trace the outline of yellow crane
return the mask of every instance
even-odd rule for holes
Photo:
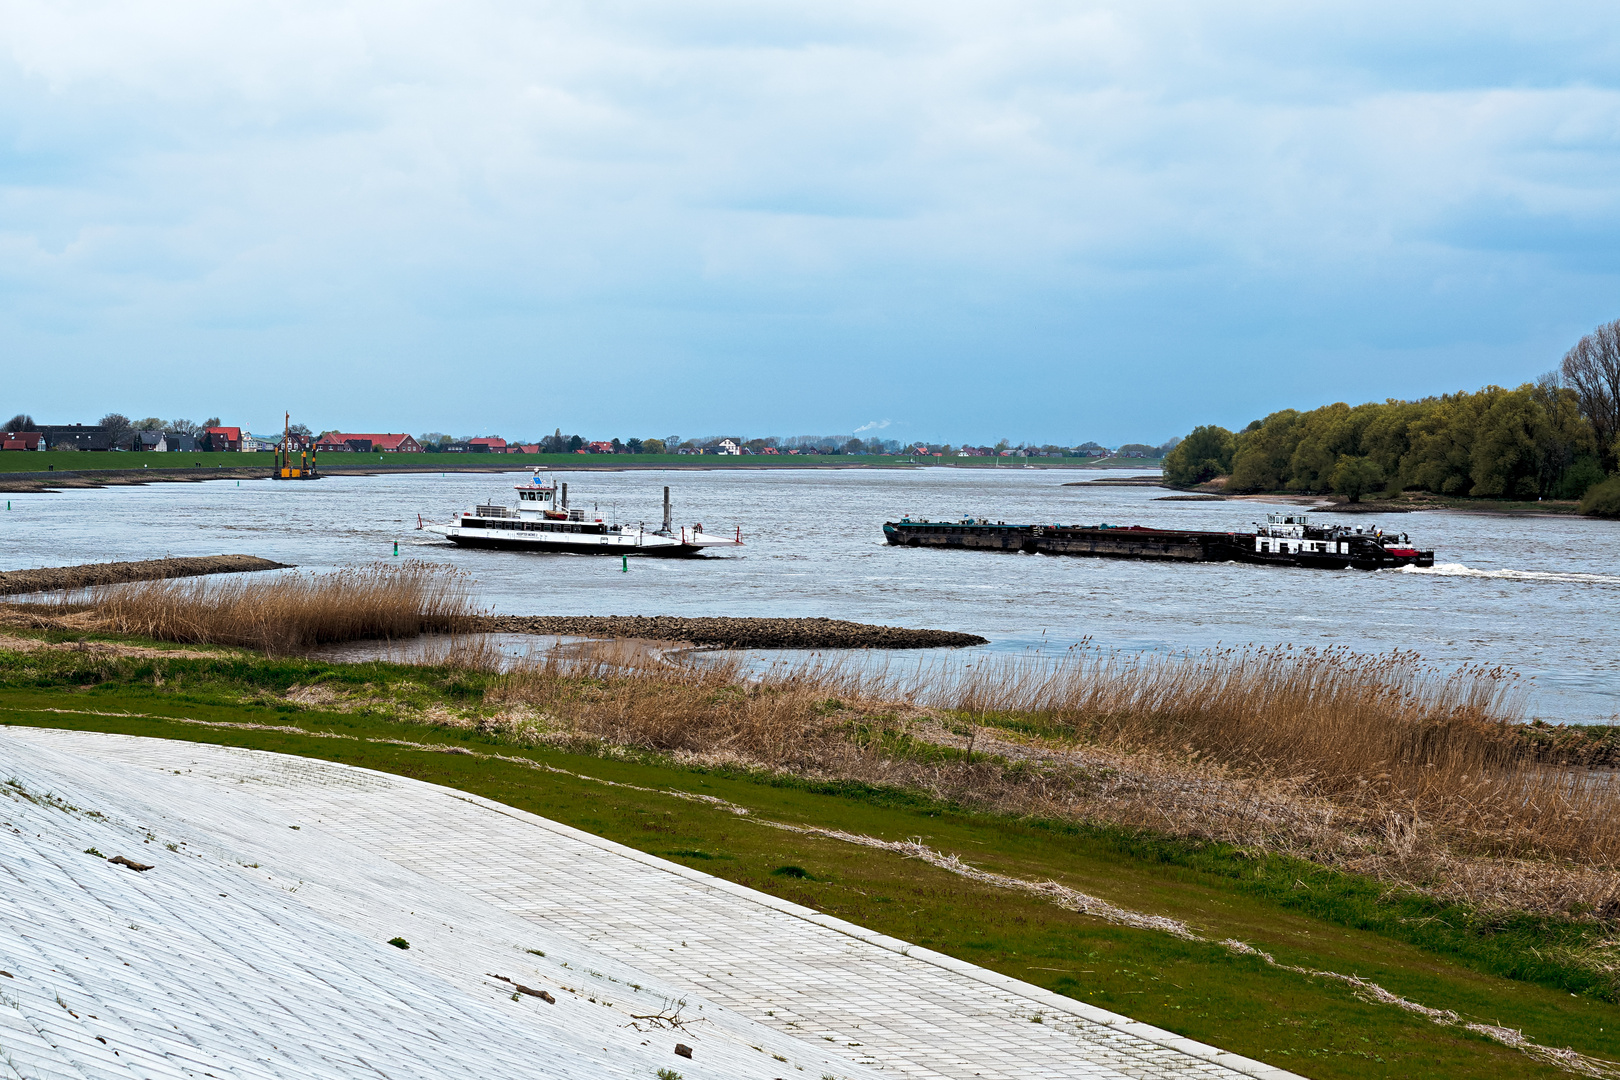
[[[316,467],[314,443],[306,449],[300,449],[300,456],[298,464],[293,464],[291,446],[290,413],[284,413],[284,437],[277,451],[276,463],[273,478],[285,480],[296,479],[315,479],[320,478]]]

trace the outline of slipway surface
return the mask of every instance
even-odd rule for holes
[[[9,727],[0,737],[0,1077],[655,1077],[662,1070],[691,1079],[713,1077],[1268,1077],[1293,1075],[474,795],[372,770],[266,752],[118,735]],[[108,860],[118,855],[152,867],[141,872]]]

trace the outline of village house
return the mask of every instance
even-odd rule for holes
[[[49,450],[70,449],[89,451],[108,451],[113,449],[111,432],[104,427],[76,424],[72,425],[41,425],[37,429],[43,440],[44,448]]]
[[[7,451],[44,450],[44,442],[42,434],[38,432],[16,432],[4,434],[0,441],[0,450]]]
[[[230,427],[216,426],[205,429],[201,438],[207,450],[216,452],[229,451],[240,451],[242,447],[242,432],[240,427]]]
[[[507,453],[507,443],[503,438],[495,437],[479,437],[468,440],[469,447],[475,452]],[[479,451],[479,447],[484,448]]]
[[[410,434],[396,433],[377,434],[329,432],[322,435],[315,448],[317,452],[388,452],[415,453],[421,451],[420,445]]]
[[[241,436],[241,450],[248,453],[263,452],[272,452],[276,450],[278,445],[278,438],[257,435],[244,431]]]

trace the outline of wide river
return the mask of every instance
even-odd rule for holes
[[[414,529],[418,515],[438,521],[478,500],[511,503],[520,473],[333,477],[310,483],[229,480],[10,496],[10,511],[0,518],[0,570],[180,555],[247,553],[319,570],[392,557],[434,559],[468,570],[484,606],[499,613],[817,616],[968,631],[987,637],[996,651],[1058,651],[1083,638],[1112,649],[1178,652],[1220,644],[1342,645],[1367,653],[1409,649],[1445,665],[1506,665],[1531,680],[1531,715],[1578,722],[1620,719],[1620,522],[1433,512],[1353,520],[1407,533],[1438,554],[1434,570],[1366,573],[1277,569],[1228,564],[1186,565],[894,548],[883,543],[881,523],[907,514],[938,519],[971,515],[1012,522],[1137,523],[1182,528],[1241,529],[1274,508],[1257,502],[1160,502],[1161,488],[1065,487],[1065,481],[1124,475],[1060,470],[919,468],[915,470],[799,470],[564,473],[574,506],[598,504],[609,521],[659,520],[662,485],[673,486],[677,521],[728,534],[741,525],[746,548],[697,560],[632,559],[626,574],[619,559],[458,550]]]

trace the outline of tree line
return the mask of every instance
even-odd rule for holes
[[[1342,494],[1355,502],[1364,496],[1413,490],[1445,495],[1521,499],[1580,499],[1600,486],[1620,488],[1620,477],[1606,481],[1620,466],[1620,324],[1619,319],[1582,338],[1554,371],[1512,390],[1496,386],[1413,401],[1396,400],[1352,406],[1342,402],[1303,412],[1292,409],[1277,411],[1237,432],[1213,425],[1198,427],[1165,458],[1163,472],[1168,483],[1187,486],[1226,476],[1226,490],[1246,492],[1283,491]]]

